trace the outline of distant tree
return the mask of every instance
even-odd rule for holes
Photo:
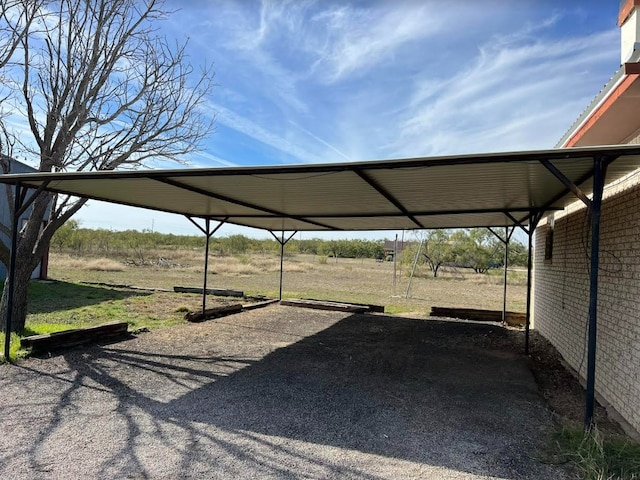
[[[243,235],[239,234],[228,236],[227,241],[229,248],[230,253],[235,254],[245,254],[249,250],[250,244],[250,240]]]
[[[460,266],[471,268],[477,273],[486,273],[489,269],[494,268],[502,264],[503,260],[503,245],[488,229],[482,228],[477,228],[473,229],[456,231],[452,238],[455,263]]]
[[[438,277],[439,269],[446,263],[453,261],[453,252],[451,242],[451,231],[444,229],[438,229],[436,230],[423,230],[416,234],[419,242],[422,242],[421,255],[432,273],[434,278]]]
[[[527,246],[526,246],[517,240],[512,237],[511,241],[509,243],[509,248],[508,252],[509,258],[509,265],[514,266],[527,266],[528,256]]]
[[[344,249],[345,245],[343,241],[339,240],[330,240],[326,246],[330,256],[334,257],[336,264]]]
[[[58,229],[53,236],[51,242],[51,246],[55,247],[60,252],[71,247],[74,237],[78,230],[80,225],[79,221],[71,219]]]
[[[199,147],[201,141],[211,130],[212,120],[201,106],[212,85],[213,75],[208,68],[196,74],[186,58],[184,44],[170,42],[157,32],[157,22],[168,14],[159,0],[4,0],[0,17],[0,55],[10,56],[0,71],[0,95],[5,116],[0,116],[1,152],[7,155],[19,154],[38,161],[38,169],[44,173],[74,170],[112,170],[120,167],[133,168],[152,158],[179,160]],[[47,248],[53,235],[86,201],[42,192],[31,205],[28,221],[21,227],[16,251],[19,259],[15,273],[15,300],[13,304],[13,330],[20,331],[24,327],[27,309],[27,288],[30,274]],[[8,291],[5,287],[0,304],[3,330],[6,323]],[[0,259],[6,266],[9,262],[9,245],[1,243]],[[7,189],[9,205],[13,205],[13,189]],[[8,236],[9,226],[0,226],[0,230]],[[43,220],[48,211],[50,219],[43,229]],[[26,124],[29,135],[20,130]]]

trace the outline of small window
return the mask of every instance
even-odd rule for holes
[[[553,255],[553,240],[554,232],[553,228],[548,228],[546,232],[545,239],[545,253],[544,257],[545,263],[551,263]]]

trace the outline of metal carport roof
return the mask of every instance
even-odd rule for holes
[[[575,200],[574,193],[549,169],[555,166],[568,180],[586,193],[590,192],[594,156],[601,156],[608,166],[606,181],[611,182],[640,167],[640,145],[501,153],[494,153],[335,164],[226,168],[52,173],[0,175],[0,183],[20,183],[26,187],[41,187],[50,191],[215,220],[274,231],[369,230],[388,230],[421,228],[496,227],[531,223],[532,216],[547,211],[561,209]]]
[[[627,145],[503,153],[495,153],[352,163],[312,165],[230,168],[50,173],[0,175],[0,183],[16,185],[15,211],[25,209],[32,197],[25,197],[28,187],[186,215],[191,219],[197,216],[206,220],[205,236],[211,238],[210,221],[214,220],[281,232],[281,267],[285,240],[284,231],[317,230],[385,230],[425,228],[482,227],[524,227],[529,239],[529,258],[525,352],[528,353],[531,283],[531,238],[536,225],[546,212],[563,208],[578,198],[588,206],[591,225],[591,238],[585,426],[591,428],[594,410],[599,244],[599,231],[603,186],[625,176],[640,167],[640,145]],[[13,291],[19,216],[14,213],[13,220],[9,293]],[[5,358],[9,358],[11,306],[9,304],[5,335]]]

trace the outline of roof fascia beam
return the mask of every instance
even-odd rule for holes
[[[462,210],[430,211],[424,211],[410,212],[415,216],[432,216],[462,214],[484,214],[491,213],[504,214],[514,223],[518,225],[527,220],[529,216],[522,220],[517,220],[511,213],[525,212],[530,214],[531,210],[527,208],[519,208],[517,209],[484,209]],[[400,212],[367,212],[365,213],[346,213],[324,214],[310,214],[308,217],[319,218],[353,218],[357,217],[364,218],[387,217],[408,217]],[[278,217],[277,215],[245,214],[231,215],[234,218],[261,218]],[[562,208],[550,208],[539,211],[562,210]],[[309,222],[313,221],[307,217],[303,216]],[[283,217],[294,218],[294,217],[283,215]]]
[[[354,169],[353,171],[363,180],[369,185],[373,188],[395,207],[414,223],[418,228],[423,229],[425,228],[423,224],[416,219],[400,202],[383,187],[381,185],[360,169]]]
[[[304,218],[303,216],[291,215],[281,212],[249,203],[202,189],[195,187],[167,178],[156,178],[150,177],[151,179],[185,190],[205,196],[228,202],[237,205],[261,211],[274,216],[294,219],[300,221],[327,229],[335,230],[335,228],[325,224]]]

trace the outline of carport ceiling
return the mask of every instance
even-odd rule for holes
[[[594,157],[600,155],[608,166],[606,181],[611,182],[628,174],[640,166],[640,146],[629,145],[521,152],[482,154],[337,164],[228,168],[50,173],[40,173],[0,176],[1,183],[43,188],[49,191],[220,221],[275,231],[312,230],[388,230],[421,228],[498,227],[529,223],[531,217],[545,211],[561,209],[576,199],[575,194],[544,164],[549,162],[570,181],[586,193],[590,193]]]

